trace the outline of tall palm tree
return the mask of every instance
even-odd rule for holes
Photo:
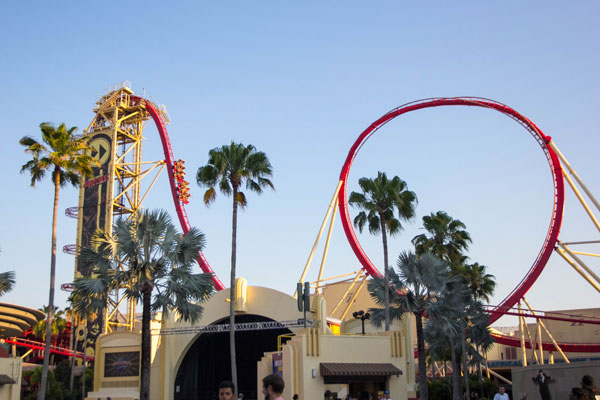
[[[183,235],[177,231],[168,214],[164,210],[150,211],[146,210],[132,215],[130,219],[117,221],[113,229],[113,236],[101,231],[97,232],[92,239],[92,248],[82,249],[80,256],[83,264],[91,267],[94,278],[80,278],[75,281],[72,297],[74,310],[82,315],[105,308],[109,292],[124,288],[124,297],[143,303],[142,322],[140,400],[149,400],[151,339],[150,334],[151,311],[161,310],[166,317],[173,310],[184,320],[194,322],[201,317],[203,308],[199,303],[204,301],[213,293],[212,274],[193,274],[192,269],[198,253],[205,244],[204,234],[193,228]]]
[[[400,320],[405,313],[411,313],[415,316],[417,339],[418,363],[420,398],[424,400],[428,399],[424,337],[423,328],[423,317],[433,305],[437,303],[445,288],[449,272],[449,268],[447,263],[428,253],[417,257],[414,253],[402,252],[399,257],[397,263],[398,273],[390,268],[389,277],[390,286],[395,289],[391,291],[389,312],[391,320]],[[386,290],[384,279],[376,277],[369,282],[368,289],[373,300],[379,305],[384,305],[384,294]],[[380,327],[385,319],[385,310],[380,308],[370,308],[371,320],[375,326]]]
[[[40,389],[38,393],[38,400],[43,400],[45,397],[50,351],[51,330],[54,307],[55,277],[56,261],[56,237],[57,215],[59,199],[59,188],[69,184],[76,186],[80,183],[80,176],[91,176],[94,160],[91,155],[91,149],[87,143],[87,138],[80,138],[75,135],[76,127],[68,128],[64,123],[56,127],[48,122],[40,124],[42,143],[29,136],[23,136],[18,143],[26,147],[25,152],[31,154],[33,158],[22,166],[21,173],[28,171],[31,175],[31,186],[33,186],[43,178],[47,172],[51,173],[54,186],[54,201],[52,225],[50,272],[50,284],[48,308],[48,321],[41,382]]]
[[[235,341],[235,310],[234,306],[236,295],[235,281],[236,277],[236,247],[238,206],[244,208],[248,205],[245,193],[240,190],[244,184],[247,189],[260,194],[268,187],[274,190],[274,186],[270,179],[272,175],[272,167],[266,154],[257,150],[253,145],[245,145],[231,141],[231,144],[215,148],[209,151],[209,159],[207,165],[200,167],[197,172],[197,182],[199,186],[208,188],[204,195],[204,201],[207,206],[216,199],[216,187],[225,195],[233,195],[232,229],[231,272],[230,285],[230,343],[231,379],[237,388],[237,371]]]
[[[0,274],[0,296],[1,296],[13,289],[15,282],[15,275],[14,271],[9,271],[1,273]]]
[[[352,192],[349,197],[349,204],[362,210],[354,219],[354,224],[362,234],[364,227],[367,223],[370,234],[377,234],[381,231],[384,257],[384,286],[389,288],[389,272],[387,238],[387,233],[393,236],[397,234],[403,229],[401,221],[408,221],[414,218],[417,199],[415,193],[408,190],[405,182],[395,175],[390,181],[384,172],[379,172],[375,179],[365,178],[358,179],[362,193]],[[390,321],[389,308],[389,290],[385,290],[385,331],[389,330]]]
[[[427,233],[415,236],[412,241],[416,251],[417,255],[423,254],[428,252],[433,254],[440,258],[449,262],[451,266],[461,261],[461,258],[471,242],[470,234],[465,230],[466,226],[459,220],[453,218],[443,211],[439,211],[423,217],[423,226]]]

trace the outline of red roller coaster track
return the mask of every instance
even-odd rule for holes
[[[190,223],[184,206],[179,200],[176,181],[173,172],[173,165],[175,160],[173,155],[172,148],[166,126],[155,105],[151,102],[136,96],[131,97],[132,102],[143,102],[147,110],[151,116],[158,130],[161,140],[163,148],[173,200],[176,210],[183,232],[186,233],[190,230]],[[202,252],[200,252],[197,259],[200,267],[205,273],[211,273],[214,285],[216,290],[223,290],[225,287],[221,281],[213,271]]]
[[[362,248],[357,238],[350,219],[347,198],[347,182],[352,164],[363,144],[380,128],[388,122],[401,115],[413,111],[429,108],[448,106],[471,106],[492,109],[500,112],[515,120],[527,130],[536,140],[547,158],[554,184],[554,205],[549,228],[544,243],[533,265],[522,280],[500,304],[490,310],[490,325],[503,315],[509,313],[511,308],[524,296],[542,272],[557,242],[563,216],[565,194],[562,167],[556,154],[548,144],[552,139],[547,136],[530,120],[513,109],[503,104],[489,99],[470,97],[455,97],[453,98],[437,98],[425,99],[405,104],[390,111],[377,120],[361,133],[350,149],[340,174],[340,180],[342,184],[338,197],[340,215],[346,236],[355,254],[362,265],[364,270],[372,276],[381,276],[380,271],[375,267]],[[600,344],[587,344],[561,343],[561,348],[566,351],[577,352],[600,352]],[[506,336],[495,335],[496,342],[512,346],[520,346],[520,340]],[[544,343],[543,347],[547,350],[554,350],[555,346],[551,343]]]
[[[554,182],[554,205],[549,228],[543,245],[533,265],[522,280],[500,304],[490,310],[490,325],[504,314],[513,314],[510,310],[527,292],[542,272],[557,242],[562,221],[565,196],[562,169],[558,157],[548,144],[551,140],[530,120],[513,109],[494,100],[472,97],[456,97],[452,98],[434,98],[421,100],[405,104],[388,112],[363,131],[351,147],[340,174],[342,186],[338,196],[340,214],[344,231],[353,250],[366,272],[372,276],[381,276],[381,274],[368,257],[360,245],[350,221],[347,199],[347,181],[353,161],[364,143],[380,128],[388,122],[401,115],[415,110],[445,106],[472,106],[496,110],[513,119],[525,128],[536,140],[546,156]],[[184,205],[179,201],[176,182],[173,175],[174,158],[168,132],[162,117],[153,103],[137,96],[132,96],[132,102],[143,102],[157,127],[164,151],[172,196],[178,217],[184,233],[189,231],[190,225]],[[600,352],[600,344],[570,343],[558,343],[565,352]],[[199,253],[198,262],[203,272],[212,274],[216,290],[221,290],[225,287],[210,266],[203,254]],[[501,344],[517,347],[521,344],[518,338],[500,335],[494,335],[495,340]],[[556,350],[552,343],[543,343],[543,349],[551,351]],[[526,345],[529,349],[532,345],[527,341]]]

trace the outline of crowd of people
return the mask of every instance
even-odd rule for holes
[[[189,204],[189,199],[190,195],[189,190],[189,183],[185,179],[185,160],[179,159],[173,163],[173,176],[177,182],[178,196],[181,203],[185,204]]]

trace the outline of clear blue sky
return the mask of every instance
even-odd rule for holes
[[[130,80],[136,92],[153,96],[166,106],[173,121],[169,128],[176,158],[185,158],[190,174],[192,201],[188,208],[190,221],[207,234],[206,257],[224,282],[228,281],[230,250],[230,201],[221,196],[209,210],[201,203],[202,190],[194,184],[195,169],[206,163],[208,150],[234,140],[252,144],[269,155],[274,167],[276,192],[248,196],[249,206],[239,219],[238,271],[249,283],[292,291],[306,260],[333,191],[348,149],[360,132],[389,109],[417,99],[442,96],[482,96],[503,102],[530,118],[555,141],[594,192],[600,196],[598,169],[600,91],[597,18],[600,8],[598,2],[433,2],[423,6],[401,2],[273,2],[131,2],[112,3],[76,2],[68,6],[55,2],[5,3],[0,20],[0,97],[5,141],[0,151],[5,186],[0,201],[0,270],[16,270],[18,286],[1,300],[36,307],[47,303],[52,195],[50,181],[31,189],[28,177],[18,171],[27,158],[17,142],[24,135],[39,136],[38,124],[47,121],[85,128],[91,121],[96,100],[118,81]],[[420,231],[422,215],[442,209],[465,223],[474,238],[469,255],[497,277],[498,289],[492,303],[500,302],[522,278],[537,255],[548,226],[552,202],[552,184],[544,155],[532,138],[512,120],[492,111],[468,108],[451,108],[416,112],[395,120],[377,133],[361,151],[351,172],[352,190],[361,176],[375,176],[378,170],[402,177],[419,197],[418,219],[389,245],[393,261]],[[539,310],[593,306],[598,295],[555,255],[527,298]],[[327,276],[358,269],[358,264],[337,222],[329,258]],[[569,195],[562,238],[569,241],[597,239],[597,234]],[[61,192],[58,247],[75,242],[76,221],[63,216],[62,210],[77,203],[76,189]],[[164,177],[146,205],[174,210]],[[74,257],[59,252],[57,284],[72,281]],[[377,265],[383,264],[380,237],[360,235],[363,246]],[[154,128],[148,126],[145,159],[160,158],[159,141]],[[57,304],[64,307],[67,293],[57,292]],[[310,276],[315,279],[319,256]]]

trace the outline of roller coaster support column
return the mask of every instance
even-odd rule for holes
[[[309,267],[317,247],[328,219],[337,201],[338,194],[342,185],[343,181],[340,181],[338,184],[325,216],[314,244],[302,274],[298,282],[304,282]],[[293,297],[297,297],[297,292],[295,292]]]
[[[522,359],[522,366],[525,367],[527,366],[526,349],[525,345],[525,341],[524,318],[522,314],[521,302],[519,300],[518,305],[518,310],[520,315],[519,318],[521,335],[520,336],[521,341]]]
[[[354,302],[356,298],[366,283],[368,276],[369,275],[365,274],[361,283],[359,287],[354,294],[352,298],[348,303],[346,308],[340,318],[343,321],[348,312],[349,311],[351,306]]]
[[[522,316],[525,329],[527,333],[527,336],[528,342],[532,351],[531,363],[533,364],[533,360],[535,357],[536,364],[539,364],[537,353],[535,350],[535,343],[537,343],[532,340],[532,336],[528,326],[525,321],[525,317],[523,316]]]
[[[362,276],[363,272],[364,271],[360,270],[356,272],[356,275],[354,279],[346,291],[343,296],[340,297],[340,299],[336,305],[333,309],[330,314],[331,315],[333,316],[337,310],[341,305],[343,301],[355,285],[359,278]]]
[[[563,166],[565,166],[569,172],[575,179],[592,202],[600,212],[600,204],[595,198],[591,192],[583,182],[576,172],[571,166],[562,153],[558,149],[554,143],[551,140],[548,144],[555,152],[559,157]],[[600,231],[600,224],[595,217],[587,205],[585,201],[579,192],[576,188],[569,176],[563,171],[563,175],[567,180],[576,195],[590,217],[593,221],[597,229]]]
[[[337,210],[338,203],[339,199],[336,195],[336,200],[333,206],[333,213],[331,217],[328,233],[323,254],[317,281],[317,291],[319,291],[319,285],[323,275],[324,267],[327,255],[333,228]]]
[[[541,330],[541,326],[539,318],[537,321],[537,333],[539,342],[540,364],[543,365],[544,363],[543,344]]]
[[[559,352],[567,364],[571,363],[570,362],[568,358],[564,353],[550,332],[545,325],[541,318],[540,319],[524,297],[522,299],[532,313],[537,319],[538,323],[542,326],[554,345],[554,346]]]
[[[565,261],[587,281],[600,293],[600,287],[598,283],[593,281],[573,260],[568,257],[566,253],[568,253],[577,260],[584,269],[598,280],[598,277],[577,257],[568,249],[564,243],[559,242],[559,246],[555,250],[558,254],[562,256]]]

